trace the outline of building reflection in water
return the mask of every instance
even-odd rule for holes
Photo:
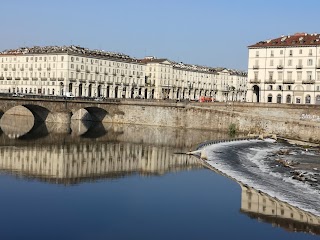
[[[0,128],[4,131],[0,136],[0,169],[25,178],[33,178],[54,183],[71,184],[105,178],[115,178],[137,173],[144,175],[159,175],[164,173],[190,169],[198,169],[203,167],[198,160],[184,154],[173,154],[179,152],[186,152],[193,148],[199,143],[209,139],[220,138],[225,138],[226,134],[196,130],[185,130],[173,128],[156,127],[135,125],[115,125],[103,123],[87,123],[79,121],[73,122],[69,125],[36,123],[32,126],[27,128],[17,121],[13,121],[15,126],[10,126],[9,121]]]
[[[300,232],[305,232],[320,235],[320,217],[310,213],[301,210],[288,204],[271,197],[263,193],[252,188],[247,187],[240,184],[242,192],[241,195],[241,212],[247,215],[252,218],[257,219],[264,222],[270,223],[274,226],[277,226],[285,229],[289,231]]]

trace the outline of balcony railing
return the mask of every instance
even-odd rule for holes
[[[270,80],[271,79],[265,81],[266,84],[275,84],[276,82],[277,81],[272,79]]]
[[[56,78],[50,78],[50,81],[56,81]]]
[[[95,80],[89,80],[89,83],[95,83]]]
[[[4,77],[2,76],[0,76],[0,80],[4,80]]]
[[[302,69],[304,67],[301,65],[296,65],[296,69]]]
[[[16,71],[16,68],[12,68],[12,71]]]
[[[283,80],[283,84],[294,84],[295,82],[295,80],[290,80],[286,79],[288,80]]]
[[[43,69],[39,67],[38,70],[39,71],[41,71]]]
[[[259,66],[258,65],[254,65],[253,68],[254,69],[259,69]]]
[[[104,72],[104,75],[108,75],[108,72]]]
[[[16,77],[15,80],[20,80],[21,78],[20,77]]]
[[[29,78],[27,77],[23,77],[23,80],[29,80]]]
[[[261,83],[261,80],[259,79],[250,79],[249,83]]]
[[[86,70],[86,73],[90,73],[90,70]]]
[[[95,71],[95,74],[99,74],[99,71]]]
[[[74,78],[69,78],[69,81],[72,82],[76,82],[76,79]]]
[[[303,79],[302,84],[314,84],[315,82],[315,80],[314,80],[308,79],[310,80],[304,80]]]
[[[12,77],[6,77],[7,80],[12,80]]]
[[[79,80],[80,83],[86,83],[86,80],[80,79],[82,80]]]
[[[4,71],[8,71],[8,67],[7,69],[5,66]]]
[[[277,69],[283,69],[283,65],[277,65]]]
[[[29,71],[33,71],[33,68],[29,68]]]
[[[20,68],[20,71],[24,71],[24,68]]]
[[[33,82],[34,81],[38,80],[38,78],[36,77],[32,77]]]
[[[80,72],[80,69],[78,68],[77,67],[76,72]]]
[[[48,66],[47,71],[50,71],[52,69],[49,67]]]
[[[48,79],[46,77],[42,77],[41,80],[42,81],[46,81]]]
[[[318,69],[320,69],[320,64],[319,64],[315,67]]]
[[[64,78],[58,78],[58,81],[64,81]]]

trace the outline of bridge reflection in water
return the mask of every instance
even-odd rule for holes
[[[320,235],[320,217],[292,206],[284,202],[280,201],[252,188],[240,184],[242,192],[241,195],[241,212],[247,215],[252,218],[257,219],[264,222],[270,223],[274,226],[280,227],[285,229],[289,231],[298,232],[305,232]]]

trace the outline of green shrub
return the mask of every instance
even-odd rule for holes
[[[228,131],[230,136],[234,136],[236,133],[236,125],[233,123],[231,123],[228,128]]]

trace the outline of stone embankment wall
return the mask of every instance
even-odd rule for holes
[[[283,137],[315,142],[320,142],[320,106],[309,105],[261,104],[237,103],[210,103],[206,104],[192,103],[187,104],[181,103],[163,104],[147,103],[139,105],[135,102],[128,102],[118,105],[120,111],[126,113],[122,115],[116,115],[111,118],[113,122],[120,123],[126,123],[165,126],[214,130],[221,130],[228,131],[230,124],[235,124],[238,132],[260,134],[276,134]]]

